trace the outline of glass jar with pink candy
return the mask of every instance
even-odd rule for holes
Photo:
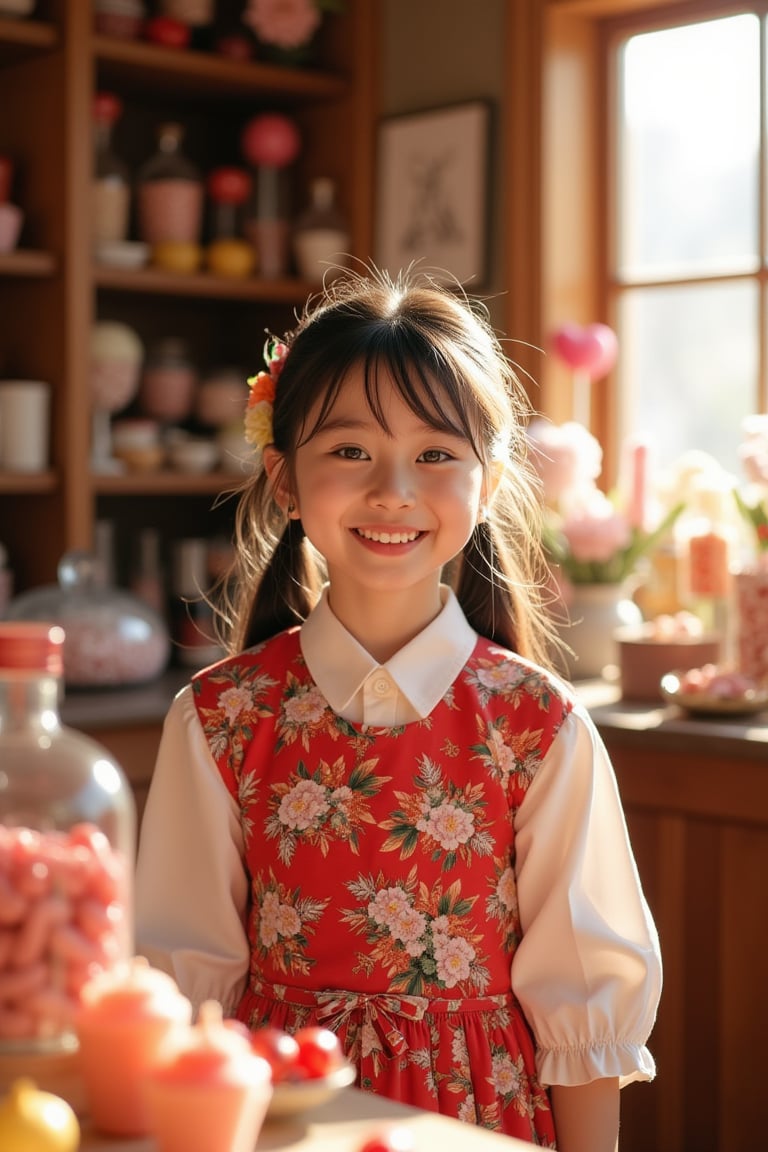
[[[59,706],[63,669],[64,630],[45,622],[0,622],[0,958],[0,1089],[19,1075],[31,1075],[40,1086],[60,1088],[77,1050],[74,1022],[81,989],[96,972],[108,970],[131,954],[132,942],[131,908],[135,813],[131,791],[118,764],[100,744],[59,722]]]

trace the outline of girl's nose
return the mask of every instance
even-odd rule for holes
[[[368,500],[374,506],[396,508],[405,508],[412,507],[415,502],[415,496],[412,478],[408,469],[394,462],[382,462],[375,471],[369,490]]]

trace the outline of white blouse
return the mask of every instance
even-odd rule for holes
[[[622,1084],[655,1076],[655,1065],[646,1044],[655,1019],[661,988],[661,961],[656,931],[641,888],[612,767],[600,736],[584,707],[577,701],[534,776],[515,821],[517,886],[523,938],[511,963],[511,985],[535,1036],[538,1074],[543,1084],[578,1084],[602,1077],[619,1076]],[[196,1009],[204,999],[217,999],[233,1015],[246,983],[250,957],[245,920],[248,892],[244,844],[237,806],[220,777],[199,721],[190,685],[176,696],[167,715],[143,820],[136,876],[137,950],[154,965],[170,972]],[[351,722],[390,727],[425,717],[441,699],[473,651],[476,638],[451,590],[444,588],[442,613],[419,635],[382,667],[369,655],[333,615],[325,596],[301,628],[301,650],[312,676],[333,709]],[[184,796],[184,821],[177,819],[177,800]]]

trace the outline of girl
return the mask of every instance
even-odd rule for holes
[[[645,1044],[654,1020],[661,982],[657,938],[638,880],[611,766],[591,719],[567,686],[541,666],[549,643],[541,604],[536,495],[524,457],[524,396],[479,306],[412,274],[391,279],[376,271],[332,287],[305,314],[285,344],[268,343],[269,371],[253,379],[246,427],[262,458],[239,503],[229,658],[203,671],[177,696],[168,714],[143,824],[137,882],[139,950],[170,971],[194,1004],[213,997],[249,1027],[320,1025],[334,1029],[358,1070],[361,1087],[566,1152],[612,1152],[618,1139],[618,1082],[652,1078],[655,1066]]]

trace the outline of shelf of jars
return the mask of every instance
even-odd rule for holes
[[[43,21],[15,19],[8,17],[0,17],[0,63],[12,62],[27,55],[49,50],[55,47],[58,41],[58,34],[53,25]]]
[[[210,53],[172,49],[136,41],[122,40],[96,35],[93,39],[93,50],[101,83],[117,84],[125,91],[138,90],[144,97],[149,93],[166,93],[189,100],[207,100],[213,95],[229,98],[252,98],[266,93],[286,104],[313,99],[337,99],[349,93],[349,80],[344,76],[316,70],[301,69],[250,61],[240,61]]]
[[[53,275],[57,268],[57,263],[53,254],[44,250],[22,249],[17,249],[9,253],[0,254],[0,277],[48,277]]]

